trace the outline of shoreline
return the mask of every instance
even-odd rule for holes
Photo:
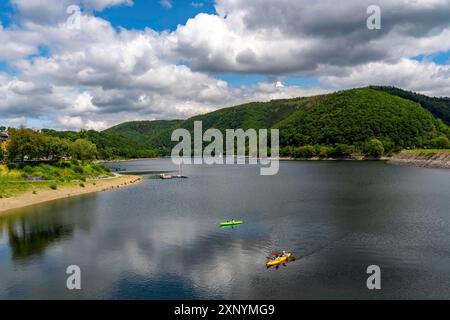
[[[425,168],[450,169],[450,152],[432,152],[428,153],[424,152],[403,152],[392,157],[388,162],[388,164],[400,166],[418,167]]]
[[[116,163],[132,161],[136,161],[155,160],[160,160],[166,158],[170,158],[170,156],[166,156],[168,157],[162,157],[144,158],[137,158],[123,159],[105,160],[96,160],[93,162],[99,164],[108,163]]]
[[[280,161],[337,161],[382,161],[392,165],[416,167],[450,169],[450,152],[437,150],[429,154],[421,154],[423,150],[413,150],[405,152],[405,151],[391,156],[375,157],[359,155],[336,157],[318,157],[304,158],[284,157],[268,158],[265,160]],[[154,160],[159,160],[171,157],[159,157],[157,158],[129,159],[130,160],[116,160],[111,162],[118,162]]]
[[[264,159],[268,160],[289,161],[387,161],[391,159],[391,157],[383,157],[375,158],[377,157],[359,156],[348,156],[346,157],[325,157],[327,158],[319,157],[303,158],[285,157],[281,157],[272,158],[270,157]],[[94,162],[96,163],[102,164],[107,163],[115,163],[135,161],[160,160],[170,158],[170,156],[163,156],[165,157],[147,158],[137,158],[117,160],[100,160]],[[246,160],[250,157],[246,156]],[[257,158],[258,161],[262,158]]]
[[[60,186],[57,190],[47,189],[38,189],[35,195],[32,190],[24,192],[13,197],[0,199],[0,216],[8,214],[14,210],[23,208],[60,199],[77,197],[82,195],[106,191],[125,187],[142,182],[143,178],[139,176],[123,175],[116,175],[116,177],[105,179],[95,179],[85,182],[85,188],[78,185],[70,186]]]
[[[390,157],[383,157],[375,158],[377,157],[357,156],[350,156],[346,157],[324,157],[326,158],[319,157],[303,158],[283,157],[275,158],[271,160],[288,161],[388,161],[392,158]]]

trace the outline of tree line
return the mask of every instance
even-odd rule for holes
[[[9,140],[2,142],[1,153],[0,159],[4,162],[23,161],[55,161],[64,159],[87,160],[93,160],[97,158],[98,154],[96,145],[86,139],[78,139],[74,141],[46,135],[42,132],[26,128],[21,128],[17,129],[11,128],[8,130]]]

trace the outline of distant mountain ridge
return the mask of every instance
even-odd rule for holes
[[[194,121],[202,121],[204,130],[211,128],[224,129],[275,128],[280,129],[281,145],[288,156],[296,148],[313,145],[317,149],[321,146],[335,148],[342,146],[346,153],[356,152],[363,153],[369,140],[377,139],[382,142],[385,153],[404,148],[435,147],[436,139],[450,138],[450,128],[442,122],[450,119],[450,106],[447,98],[432,98],[391,87],[368,87],[342,91],[319,96],[250,103],[238,106],[220,109],[213,112],[193,117],[186,120],[154,121],[138,121],[123,123],[102,132],[125,137],[137,143],[156,149],[160,154],[168,155],[174,143],[170,141],[172,131],[177,128],[183,128],[193,131]]]
[[[370,88],[388,93],[392,95],[398,96],[402,98],[410,100],[418,103],[432,113],[432,114],[441,119],[448,125],[450,125],[450,97],[430,97],[410,91],[403,90],[395,87],[383,86],[371,86]]]
[[[168,155],[174,144],[171,140],[172,131],[178,128],[193,130],[193,125],[195,121],[202,121],[204,128],[215,128],[220,130],[241,128],[246,130],[250,128],[260,129],[261,128],[271,128],[278,122],[297,110],[298,106],[295,101],[305,99],[303,98],[288,100],[277,100],[269,102],[256,102],[228,108],[220,109],[211,113],[195,116],[186,120],[148,121],[136,121],[123,123],[102,132],[105,133],[123,136],[137,143],[144,144],[156,149],[163,154]]]

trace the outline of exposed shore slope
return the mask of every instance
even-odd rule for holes
[[[392,157],[388,162],[390,164],[406,166],[426,167],[433,168],[443,168],[450,169],[450,152],[402,152]]]
[[[11,210],[51,201],[59,199],[68,198],[91,193],[105,191],[117,188],[128,186],[142,181],[142,178],[137,176],[124,176],[118,175],[114,178],[91,180],[85,183],[83,187],[79,185],[69,186],[60,186],[57,190],[47,189],[38,189],[34,194],[32,190],[25,192],[13,197],[0,199],[0,215],[7,213]]]

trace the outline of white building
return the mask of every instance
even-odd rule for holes
[[[9,139],[9,135],[7,131],[0,131],[0,142],[1,142],[5,141]]]

